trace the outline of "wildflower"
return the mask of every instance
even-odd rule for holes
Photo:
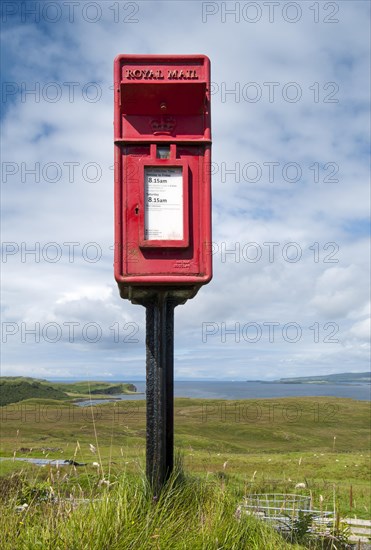
[[[235,514],[235,518],[239,521],[241,518],[241,512],[242,514],[241,506],[238,506],[236,510],[234,516]]]
[[[104,485],[106,485],[108,488],[111,484],[108,480],[104,479],[101,479],[98,484],[99,486]]]
[[[20,513],[26,511],[28,507],[28,504],[26,503],[23,504],[15,507],[15,510]]]

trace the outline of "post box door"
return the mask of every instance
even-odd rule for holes
[[[202,253],[203,243],[200,238],[203,230],[201,216],[201,208],[204,201],[203,192],[205,188],[203,180],[204,148],[196,145],[185,145],[177,144],[173,147],[176,151],[175,158],[163,160],[153,158],[150,145],[131,145],[123,148],[123,194],[122,215],[125,220],[122,237],[124,245],[122,259],[124,263],[123,270],[128,276],[156,274],[195,275],[202,274]],[[155,199],[159,201],[151,208],[151,203]],[[148,177],[153,180],[148,183]]]

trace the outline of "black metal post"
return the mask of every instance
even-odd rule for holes
[[[198,293],[199,285],[181,287],[120,287],[121,297],[129,299],[135,304],[140,304],[146,308],[146,398],[147,402],[146,423],[146,466],[147,478],[156,496],[172,472],[174,463],[174,310],[177,305],[183,304]]]
[[[173,411],[174,394],[173,369],[174,343],[174,309],[178,302],[171,299],[166,291],[158,291],[146,304],[146,378],[147,420],[146,443],[146,465],[147,477],[156,495],[171,474],[173,467],[174,428]]]

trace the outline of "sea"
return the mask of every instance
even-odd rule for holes
[[[365,401],[370,400],[371,396],[371,384],[289,384],[252,381],[175,381],[174,386],[174,396],[179,397],[207,399],[223,399],[228,400],[293,397],[321,397],[319,396],[348,398]],[[126,395],[124,394],[114,396],[115,401],[118,399],[127,401],[145,399],[146,385],[145,381],[132,381],[137,389],[137,394]],[[83,401],[77,404],[84,406],[91,403]],[[94,400],[95,405],[106,400]]]

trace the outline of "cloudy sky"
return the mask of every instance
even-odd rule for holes
[[[145,309],[120,299],[113,275],[113,58],[120,53],[155,54],[207,54],[212,63],[213,190],[213,279],[194,299],[176,309],[175,370],[176,379],[262,379],[367,370],[369,355],[369,213],[370,196],[369,177],[369,29],[370,5],[368,1],[307,2],[97,1],[2,2],[2,283],[2,374],[63,378],[96,378],[134,380],[145,377]]]

